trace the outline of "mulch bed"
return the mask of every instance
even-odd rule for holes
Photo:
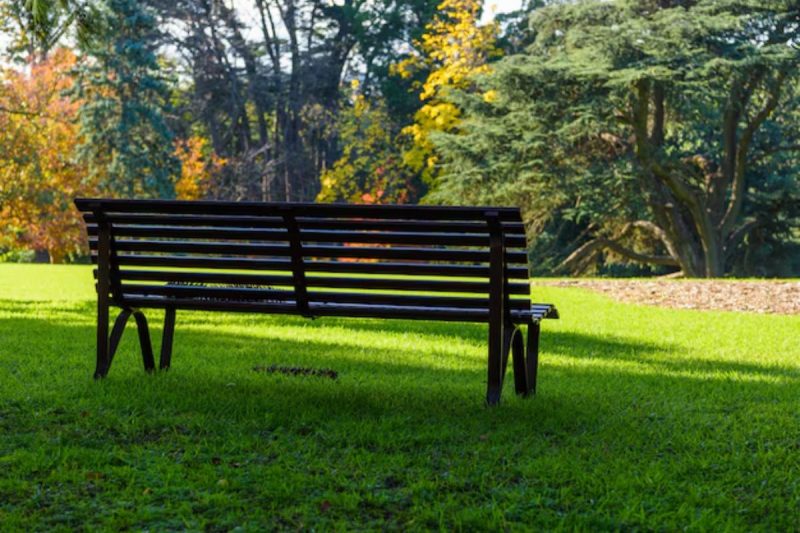
[[[740,281],[702,280],[560,280],[546,281],[538,280],[535,284],[551,286],[584,288],[605,294],[617,300],[624,302],[685,309],[741,311],[757,313],[767,313],[791,315],[800,314],[800,282],[792,281]]]

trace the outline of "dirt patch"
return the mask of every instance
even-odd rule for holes
[[[721,310],[794,315],[800,313],[800,282],[760,281],[724,281],[710,280],[706,281],[672,280],[560,280],[546,281],[538,280],[535,284],[548,286],[584,288],[605,294],[617,300],[625,302],[684,309]]]

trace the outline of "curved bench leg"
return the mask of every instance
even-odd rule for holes
[[[535,394],[536,390],[538,366],[540,323],[537,321],[528,325],[528,330],[526,356],[526,372],[529,394]]]
[[[98,324],[98,332],[97,363],[94,375],[95,379],[103,378],[107,375],[128,320],[131,314],[131,310],[123,310],[116,318],[109,338],[107,334],[107,321],[105,325]]]
[[[511,323],[504,325],[503,339],[501,367],[501,388],[504,381],[506,372],[515,328]]]
[[[97,364],[94,376],[96,380],[107,376],[109,370],[130,316],[133,315],[136,321],[141,351],[143,357],[145,370],[149,372],[154,370],[155,366],[147,321],[143,313],[139,310],[123,309],[115,320],[110,336],[107,336],[107,324],[98,323],[98,330]]]
[[[96,341],[96,366],[94,374],[94,379],[100,379],[106,376],[110,367],[109,352],[108,327],[109,312],[108,301],[108,297],[101,292],[98,292],[97,318]]]
[[[515,386],[516,393],[522,396],[526,396],[535,394],[536,390],[540,328],[540,323],[538,321],[528,324],[527,342],[523,344],[523,337],[521,329],[517,329],[512,340],[512,346]]]
[[[120,313],[116,319],[112,330],[109,342],[109,369],[112,362],[128,320],[133,311],[124,308]]]
[[[144,314],[141,311],[137,310],[133,312],[133,314],[136,321],[140,345],[145,371],[150,372],[154,371],[155,365],[148,324]]]
[[[528,378],[524,339],[522,329],[517,326],[514,331],[512,342],[513,367],[515,386],[515,392],[519,395],[526,396],[530,390]]]
[[[490,324],[489,329],[488,378],[487,392],[486,401],[489,406],[499,404],[501,397],[504,379],[508,361],[508,356],[512,341],[512,337],[514,332],[514,326],[507,324]],[[494,328],[500,328],[499,332]]]
[[[165,314],[164,324],[161,348],[159,367],[162,370],[168,370],[171,364],[171,360],[175,322],[175,308],[167,308]]]

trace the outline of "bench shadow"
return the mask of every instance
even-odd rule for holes
[[[800,368],[783,365],[762,365],[715,359],[702,359],[689,356],[676,356],[675,351],[684,351],[682,346],[668,343],[644,343],[617,337],[604,337],[601,342],[597,342],[597,338],[570,332],[554,332],[550,335],[543,334],[542,348],[546,351],[558,355],[582,359],[596,359],[614,362],[625,362],[646,365],[668,372],[684,372],[711,373],[715,372],[748,374],[754,377],[776,377],[800,380]]]
[[[295,414],[330,421],[361,417],[374,423],[382,417],[402,416],[410,423],[461,425],[465,417],[508,421],[523,416],[543,430],[562,430],[596,422],[607,411],[628,401],[623,389],[600,404],[591,400],[599,394],[608,394],[607,389],[598,390],[597,377],[606,375],[623,384],[669,383],[669,388],[659,387],[659,393],[690,404],[700,382],[714,385],[708,374],[737,372],[757,378],[783,377],[783,384],[745,379],[743,389],[759,388],[765,392],[799,384],[798,369],[712,360],[670,359],[671,345],[644,343],[631,339],[590,336],[564,331],[543,331],[539,396],[525,401],[514,397],[512,371],[507,372],[503,406],[498,409],[482,409],[486,378],[484,356],[486,327],[477,325],[336,319],[330,322],[349,331],[408,331],[405,326],[413,327],[414,334],[463,339],[471,353],[461,355],[445,349],[441,353],[421,354],[415,345],[365,348],[347,337],[334,343],[309,337],[292,339],[222,332],[206,322],[191,321],[191,328],[182,331],[178,322],[172,370],[151,376],[144,375],[133,325],[127,329],[109,377],[100,384],[90,378],[94,363],[94,326],[91,303],[57,306],[57,319],[34,312],[42,303],[0,302],[0,313],[11,311],[11,317],[0,318],[0,337],[11,341],[0,344],[0,370],[19,380],[29,394],[43,393],[51,386],[64,386],[69,402],[102,402],[112,396],[126,398],[127,408],[137,407],[145,413],[171,406],[175,412],[188,410],[218,416],[242,417],[259,410]],[[336,381],[313,377],[272,375],[253,371],[254,366],[276,365],[334,369],[340,376]],[[648,373],[562,363],[558,356],[587,360],[593,359],[639,363],[647,367]],[[161,338],[160,314],[151,313],[151,327],[156,354]],[[304,322],[279,318],[267,327]],[[311,329],[326,327],[320,320]],[[567,388],[559,380],[570,380]]]

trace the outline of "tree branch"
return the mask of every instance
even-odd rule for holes
[[[688,184],[663,167],[657,160],[649,142],[648,127],[649,117],[648,113],[649,101],[651,93],[649,83],[644,79],[636,83],[637,100],[632,113],[634,119],[632,123],[635,135],[635,153],[641,164],[648,169],[670,189],[676,197],[689,207],[699,211],[700,207],[697,197]]]
[[[662,241],[666,245],[668,241],[668,236],[664,230],[660,227],[654,223],[649,221],[643,220],[637,220],[629,224],[631,228],[636,228],[644,230],[648,232],[656,238]]]
[[[599,239],[594,239],[585,243],[573,252],[555,268],[557,272],[562,272],[577,273],[585,270],[586,265],[603,247],[603,240]]]
[[[590,260],[603,250],[610,250],[626,258],[636,262],[668,266],[680,266],[679,262],[671,256],[644,254],[623,246],[619,241],[626,236],[635,228],[647,229],[657,236],[664,233],[662,229],[649,221],[636,221],[626,225],[618,235],[613,239],[598,237],[587,242],[574,251],[555,269],[561,271],[578,272],[584,269]]]
[[[731,233],[725,243],[725,253],[727,258],[733,253],[735,249],[744,238],[747,235],[754,229],[762,224],[762,221],[755,219],[748,219]]]
[[[769,84],[769,95],[765,104],[747,124],[738,144],[736,155],[736,164],[731,194],[725,214],[719,226],[723,236],[730,232],[741,210],[744,198],[747,157],[751,142],[756,131],[771,114],[777,106],[782,92],[782,86],[788,75],[788,70],[785,66],[778,73],[774,81]]]
[[[734,181],[738,144],[737,131],[742,114],[748,104],[757,85],[765,74],[765,69],[757,68],[746,75],[735,77],[730,90],[724,114],[722,135],[723,143],[722,174],[725,182],[717,189],[716,200],[723,201],[725,192],[729,184]]]
[[[70,121],[56,116],[49,115],[44,113],[21,110],[22,109],[12,109],[0,106],[0,113],[6,113],[12,115],[16,115],[35,118],[42,118],[59,122],[66,123],[70,123]]]
[[[669,266],[679,266],[678,262],[671,256],[643,254],[623,246],[616,241],[604,239],[606,248],[607,248],[622,256],[637,262]]]
[[[639,80],[635,85],[637,97],[633,109],[634,121],[633,125],[636,145],[635,154],[641,165],[650,172],[670,190],[675,199],[681,202],[690,213],[701,242],[705,256],[705,269],[708,276],[718,275],[719,256],[718,241],[714,226],[707,209],[707,205],[704,198],[699,191],[693,190],[691,184],[674,173],[659,162],[657,153],[650,144],[647,127],[649,122],[648,105],[650,97],[650,86],[648,80]]]
[[[15,115],[25,116],[32,117],[38,117],[42,116],[38,113],[16,109],[12,109],[0,106],[0,113],[5,113]]]
[[[654,146],[661,146],[664,141],[665,109],[665,93],[664,88],[661,82],[655,82],[653,88],[652,94],[654,109],[653,123],[651,132],[650,141]]]

